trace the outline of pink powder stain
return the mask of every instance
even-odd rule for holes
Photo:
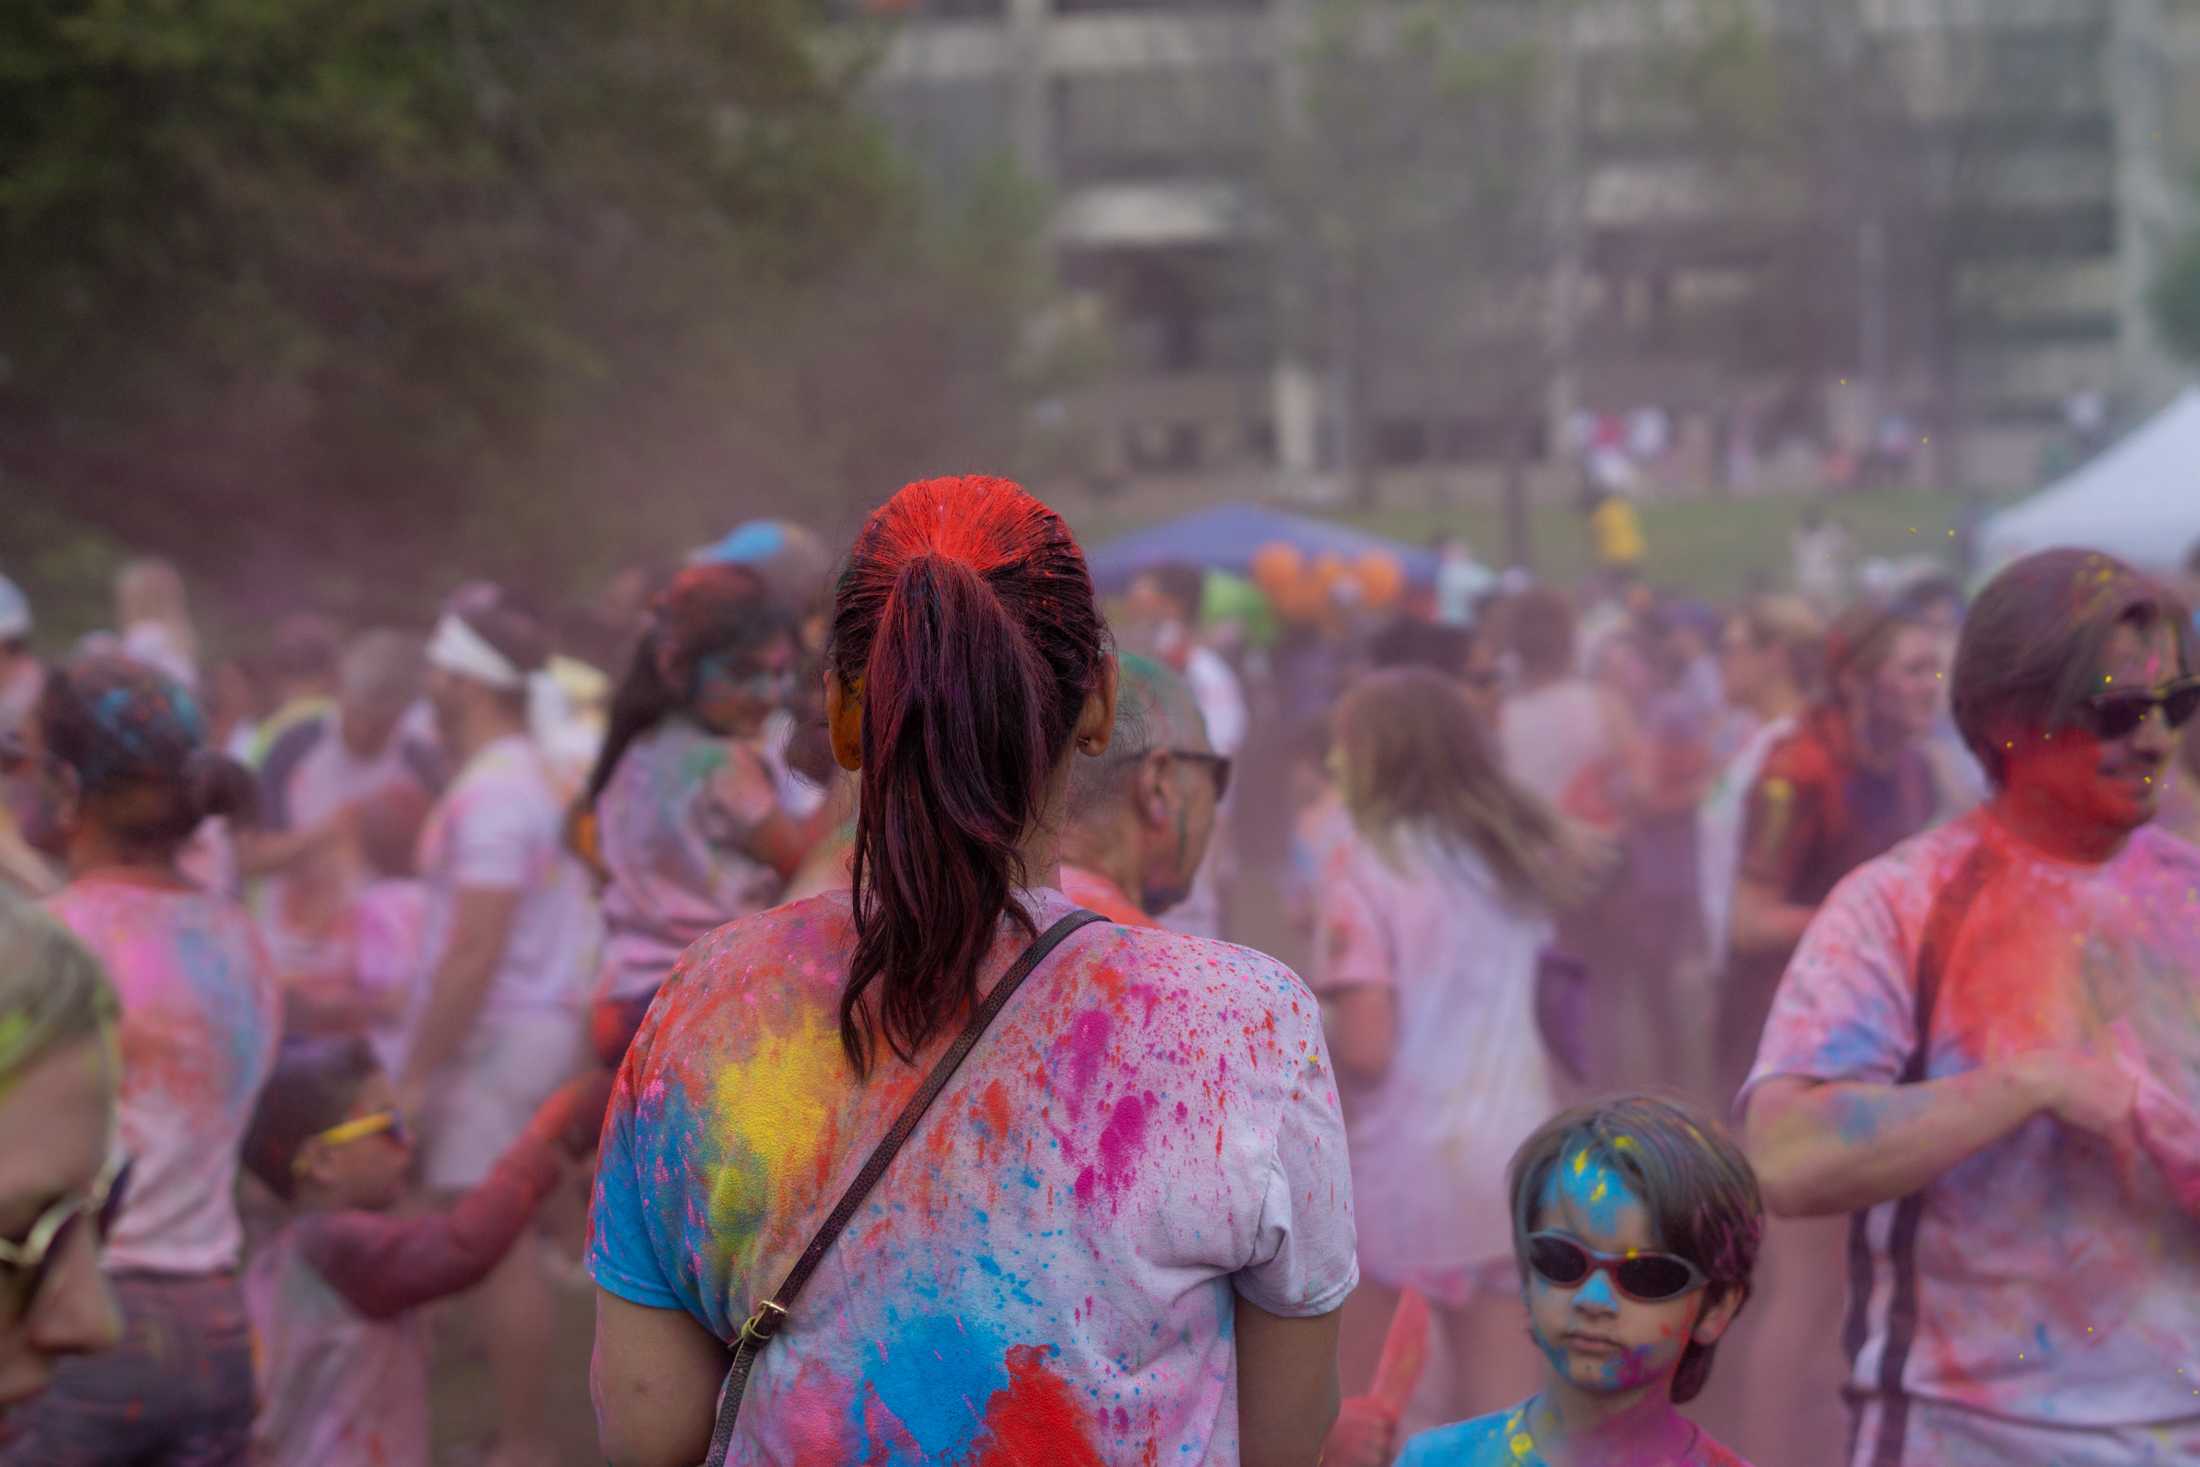
[[[1091,1008],[1072,1021],[1068,1032],[1051,1048],[1050,1063],[1059,1070],[1063,1089],[1073,1111],[1081,1107],[1104,1062],[1113,1025],[1111,1017],[1102,1010]]]
[[[1123,1190],[1134,1182],[1138,1164],[1146,1146],[1148,1113],[1158,1102],[1150,1091],[1141,1097],[1124,1097],[1118,1101],[1097,1143],[1097,1161],[1081,1170],[1075,1189],[1080,1203],[1091,1204],[1102,1186],[1118,1201]]]

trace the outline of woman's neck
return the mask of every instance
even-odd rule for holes
[[[1546,1460],[1554,1467],[1654,1467],[1676,1461],[1696,1437],[1696,1427],[1672,1406],[1669,1378],[1661,1378],[1637,1390],[1607,1394],[1584,1391],[1565,1381],[1552,1382],[1530,1408],[1528,1426]]]
[[[188,887],[191,883],[179,872],[173,852],[157,855],[119,843],[102,830],[86,829],[69,838],[65,862],[70,881],[102,879],[159,887]]]

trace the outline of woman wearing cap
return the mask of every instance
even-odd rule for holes
[[[103,963],[121,997],[119,1142],[131,1161],[131,1181],[108,1241],[106,1264],[129,1327],[120,1348],[99,1358],[61,1361],[48,1392],[20,1413],[17,1438],[0,1452],[8,1467],[242,1463],[255,1406],[249,1338],[236,1271],[243,1243],[234,1186],[241,1139],[273,1060],[279,1031],[279,996],[249,916],[231,898],[195,885],[178,870],[178,853],[203,821],[248,810],[254,785],[243,768],[207,747],[204,717],[189,691],[151,667],[118,657],[94,657],[55,670],[42,696],[30,758],[38,796],[34,833],[64,857],[70,881],[49,908]]]
[[[421,1122],[423,1183],[433,1191],[462,1192],[481,1183],[543,1102],[583,1061],[583,1013],[600,930],[585,870],[563,844],[564,808],[545,755],[528,736],[528,681],[547,659],[548,640],[541,621],[509,592],[476,583],[450,597],[430,639],[428,692],[446,757],[458,772],[431,815],[421,840],[419,870],[427,895],[422,948],[429,976],[399,1093],[402,1108]],[[482,1287],[479,1314],[500,1407],[496,1467],[528,1467],[553,1459],[540,1408],[554,1302],[536,1249],[511,1253]]]
[[[0,1452],[10,1438],[9,1414],[45,1390],[61,1362],[112,1347],[121,1338],[121,1312],[97,1262],[108,1202],[120,1195],[113,1143],[119,1063],[114,1040],[119,1008],[112,988],[94,958],[57,923],[0,890]]]
[[[599,1287],[594,1385],[605,1454],[621,1467],[697,1463],[708,1450],[731,1347],[815,1237],[817,1267],[737,1394],[727,1462],[1015,1462],[1064,1467],[1174,1461],[1312,1467],[1337,1406],[1336,1312],[1357,1279],[1342,1127],[1314,998],[1291,972],[1258,953],[1153,929],[1098,925],[1065,935],[1059,845],[1071,760],[1106,753],[1115,715],[1115,666],[1083,557],[1059,517],[1011,483],[966,477],[910,484],[868,519],[838,588],[827,685],[835,758],[862,778],[854,886],[729,924],[687,951],[630,1048],[605,1128],[589,1261]],[[841,1234],[824,1227],[838,1197],[1021,954],[1034,965]]]

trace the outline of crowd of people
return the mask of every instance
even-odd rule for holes
[[[34,607],[0,581],[0,1463],[403,1467],[437,1460],[436,1385],[460,1354],[485,1364],[495,1428],[487,1464],[1220,1463],[2087,1467],[2200,1460],[2200,693],[2186,590],[2077,549],[2030,556],[1968,593],[1953,575],[1763,592],[1725,606],[1650,586],[1627,554],[1575,589],[1485,571],[1453,536],[1430,585],[1248,617],[1202,565],[1151,564],[1104,602],[1065,520],[1005,480],[911,483],[875,510],[843,554],[798,525],[757,521],[562,618],[487,582],[460,587],[421,628],[346,628],[303,609],[242,657],[202,639],[176,568],[145,560],[118,577],[115,629],[39,656]],[[594,1282],[593,1443],[557,1438],[562,1273]]]

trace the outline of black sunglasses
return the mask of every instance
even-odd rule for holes
[[[2086,721],[2096,736],[2105,741],[2121,740],[2133,734],[2157,708],[2161,709],[2170,730],[2179,729],[2200,712],[2200,677],[2187,677],[2168,684],[2159,692],[2125,691],[2095,695],[2082,705]]]
[[[1527,1249],[1529,1266],[1550,1284],[1564,1288],[1579,1287],[1595,1272],[1607,1272],[1622,1295],[1641,1303],[1665,1302],[1707,1285],[1710,1279],[1694,1264],[1676,1255],[1659,1252],[1632,1252],[1616,1255],[1597,1253],[1562,1233],[1540,1232],[1528,1236]]]
[[[1207,767],[1213,777],[1216,801],[1220,803],[1226,796],[1229,787],[1233,765],[1231,757],[1211,752],[1170,749],[1166,751],[1171,758]]]

